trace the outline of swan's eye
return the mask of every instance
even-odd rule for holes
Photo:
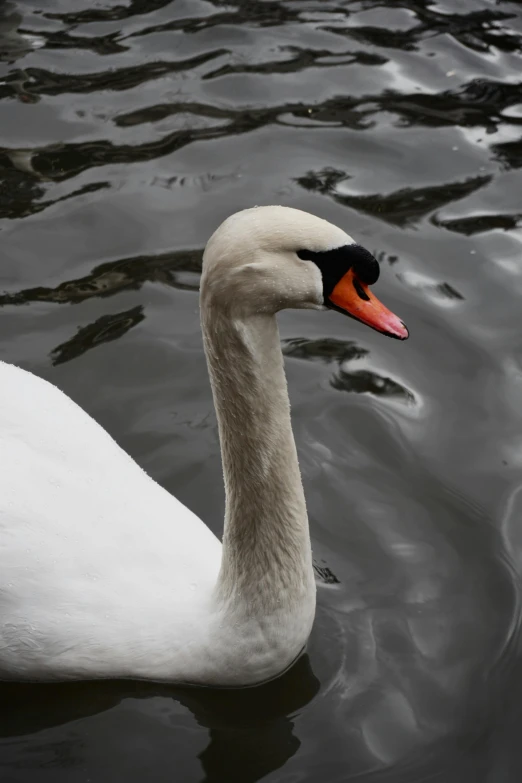
[[[298,250],[297,254],[300,259],[313,261],[317,265],[321,272],[323,280],[323,292],[326,300],[341,278],[352,268],[357,278],[366,285],[371,285],[378,280],[380,270],[378,262],[371,253],[358,244],[352,244],[324,251]],[[358,292],[360,298],[365,297]]]

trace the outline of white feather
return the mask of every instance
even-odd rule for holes
[[[310,632],[316,602],[307,518],[290,423],[288,399],[275,317],[281,306],[322,308],[321,278],[313,263],[300,261],[294,252],[304,247],[320,249],[352,241],[339,229],[308,214],[278,206],[244,211],[224,222],[206,247],[202,285],[202,322],[221,435],[227,494],[224,548],[201,520],[145,474],[93,419],[54,386],[15,366],[0,362],[0,679],[41,680],[124,677],[207,684],[246,685],[278,675],[299,654]]]

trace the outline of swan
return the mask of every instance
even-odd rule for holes
[[[210,238],[204,251],[200,298],[202,331],[219,431],[226,496],[224,533],[222,544],[200,519],[148,476],[89,415],[53,385],[11,364],[0,364],[0,680],[57,681],[103,678],[128,678],[196,685],[238,687],[261,683],[282,674],[300,655],[310,634],[315,612],[315,585],[307,514],[294,440],[276,314],[282,308],[336,309],[390,336],[406,340],[408,329],[369,290],[380,274],[377,260],[341,229],[320,218],[290,207],[271,206],[246,209],[227,218]]]

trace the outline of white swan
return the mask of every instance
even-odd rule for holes
[[[222,546],[201,520],[145,474],[94,420],[54,386],[15,366],[0,362],[0,679],[43,681],[100,678],[136,678],[183,683],[236,686],[253,684],[277,676],[297,658],[309,636],[315,612],[315,589],[307,515],[290,419],[289,404],[275,313],[283,308],[339,309],[394,337],[405,339],[409,334],[400,320],[381,305],[367,287],[378,277],[377,261],[339,228],[299,210],[275,206],[247,209],[228,218],[215,232],[205,249],[201,290],[202,330],[219,427],[226,492],[226,519]]]

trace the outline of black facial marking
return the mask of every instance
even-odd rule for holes
[[[370,298],[366,293],[362,287],[361,284],[357,278],[353,278],[353,284],[354,288],[358,295],[362,300],[368,301],[371,299]]]
[[[380,269],[378,262],[370,252],[360,245],[349,246],[350,252],[350,256],[353,260],[353,269],[358,278],[364,283],[368,285],[372,285],[379,279]]]
[[[378,262],[371,253],[358,244],[344,246],[327,251],[318,252],[306,250],[297,251],[297,256],[303,260],[311,260],[317,265],[321,272],[323,280],[323,289],[325,303],[335,287],[342,277],[352,268],[358,279],[366,285],[371,285],[378,280],[380,270]],[[368,298],[361,287],[362,296],[356,287],[357,292],[362,299]]]

